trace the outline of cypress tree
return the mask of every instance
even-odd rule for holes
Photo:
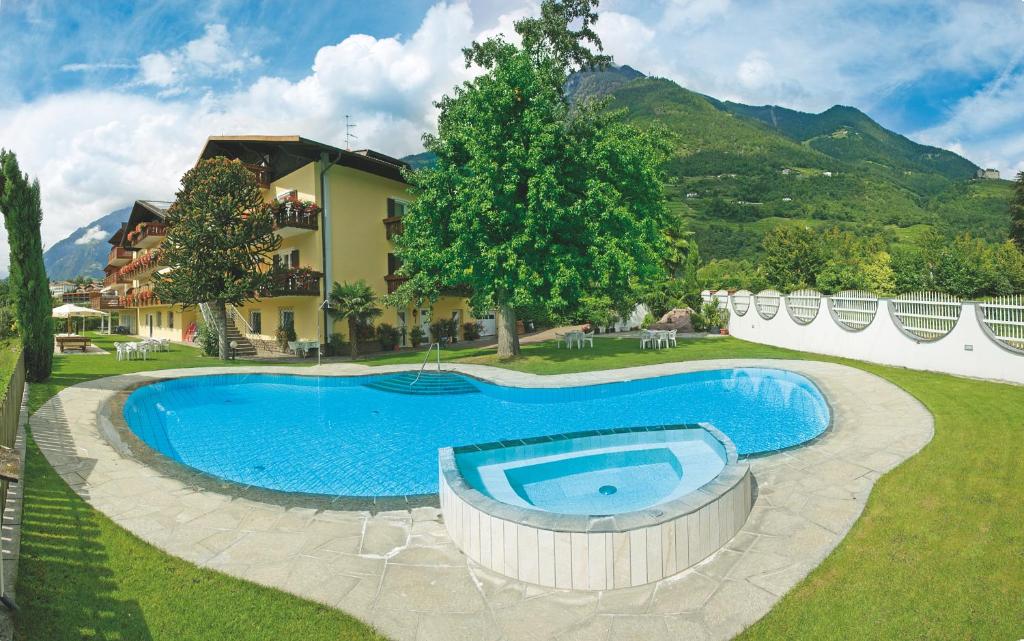
[[[1020,171],[1016,177],[1015,192],[1010,205],[1010,213],[1011,221],[1010,238],[1017,245],[1018,249],[1024,252],[1024,171]]]
[[[0,211],[3,215],[10,249],[10,266],[9,287],[16,310],[18,328],[23,344],[27,379],[31,382],[45,381],[51,375],[53,354],[52,301],[44,264],[40,230],[42,218],[39,183],[21,172],[15,153],[0,149]]]

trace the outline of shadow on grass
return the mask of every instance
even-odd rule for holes
[[[151,640],[152,636],[138,600],[117,596],[119,586],[109,565],[110,556],[94,511],[85,503],[55,474],[51,473],[35,442],[29,438],[25,475],[25,505],[18,577],[18,598],[20,609],[16,614],[16,639],[25,640],[99,638]]]

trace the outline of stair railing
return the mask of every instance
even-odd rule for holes
[[[440,342],[436,342],[429,345],[423,361],[415,379],[410,383],[410,387],[416,384],[420,378],[429,360],[431,352],[435,347],[437,351],[436,355],[437,359],[437,371],[441,373],[441,365],[440,356],[441,346]]]
[[[261,349],[265,352],[276,351],[267,346],[267,342],[261,335],[255,332],[243,315],[233,304],[227,304],[226,308],[228,315],[232,320],[241,333],[258,351]]]

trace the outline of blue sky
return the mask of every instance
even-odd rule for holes
[[[460,49],[475,38],[509,31],[513,20],[537,10],[532,0],[388,0],[299,3],[265,0],[199,2],[180,0],[0,0],[0,145],[16,149],[26,170],[41,179],[44,191],[44,242],[52,244],[70,231],[136,198],[169,198],[207,135],[229,133],[296,133],[342,145],[344,113],[354,116],[359,145],[402,156],[419,150],[420,135],[434,126],[433,101],[471,73],[461,66]],[[1024,0],[603,0],[598,29],[615,60],[719,98],[755,104],[773,103],[817,113],[836,103],[858,106],[884,125],[920,141],[953,149],[979,164],[998,168],[1008,176],[1024,164]]]

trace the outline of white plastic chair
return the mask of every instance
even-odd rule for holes
[[[566,335],[562,333],[555,333],[554,335],[556,342],[556,349],[560,348],[564,344],[566,344],[567,340]]]
[[[116,356],[118,361],[125,360],[126,354],[125,345],[119,342],[115,342],[114,345],[116,352]]]
[[[643,330],[641,337],[641,348],[642,350],[649,346],[653,348],[655,345],[655,335],[653,331],[647,330]]]
[[[582,349],[584,342],[588,342],[590,347],[593,348],[593,344],[594,330],[589,332],[583,332],[578,338],[580,349]]]
[[[672,347],[677,347],[677,330],[674,329],[669,331],[666,338],[668,343],[671,343]]]
[[[655,335],[654,339],[657,348],[660,349],[663,343],[667,348],[668,344],[668,331],[658,331]]]

